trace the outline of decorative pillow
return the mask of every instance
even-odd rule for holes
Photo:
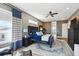
[[[37,32],[35,33],[39,36],[43,35],[43,33],[41,32]]]

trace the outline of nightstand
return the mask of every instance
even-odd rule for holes
[[[22,46],[26,47],[32,44],[33,44],[33,42],[30,37],[25,38],[24,36],[22,39]]]

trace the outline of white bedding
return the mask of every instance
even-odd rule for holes
[[[42,41],[48,41],[50,36],[50,34],[47,34],[42,36]]]

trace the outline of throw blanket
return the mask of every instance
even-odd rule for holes
[[[50,34],[47,34],[42,36],[42,41],[48,41],[50,36]]]

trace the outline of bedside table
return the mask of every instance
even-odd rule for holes
[[[33,42],[30,37],[25,38],[24,36],[22,39],[22,46],[25,46],[26,47],[32,44]]]

